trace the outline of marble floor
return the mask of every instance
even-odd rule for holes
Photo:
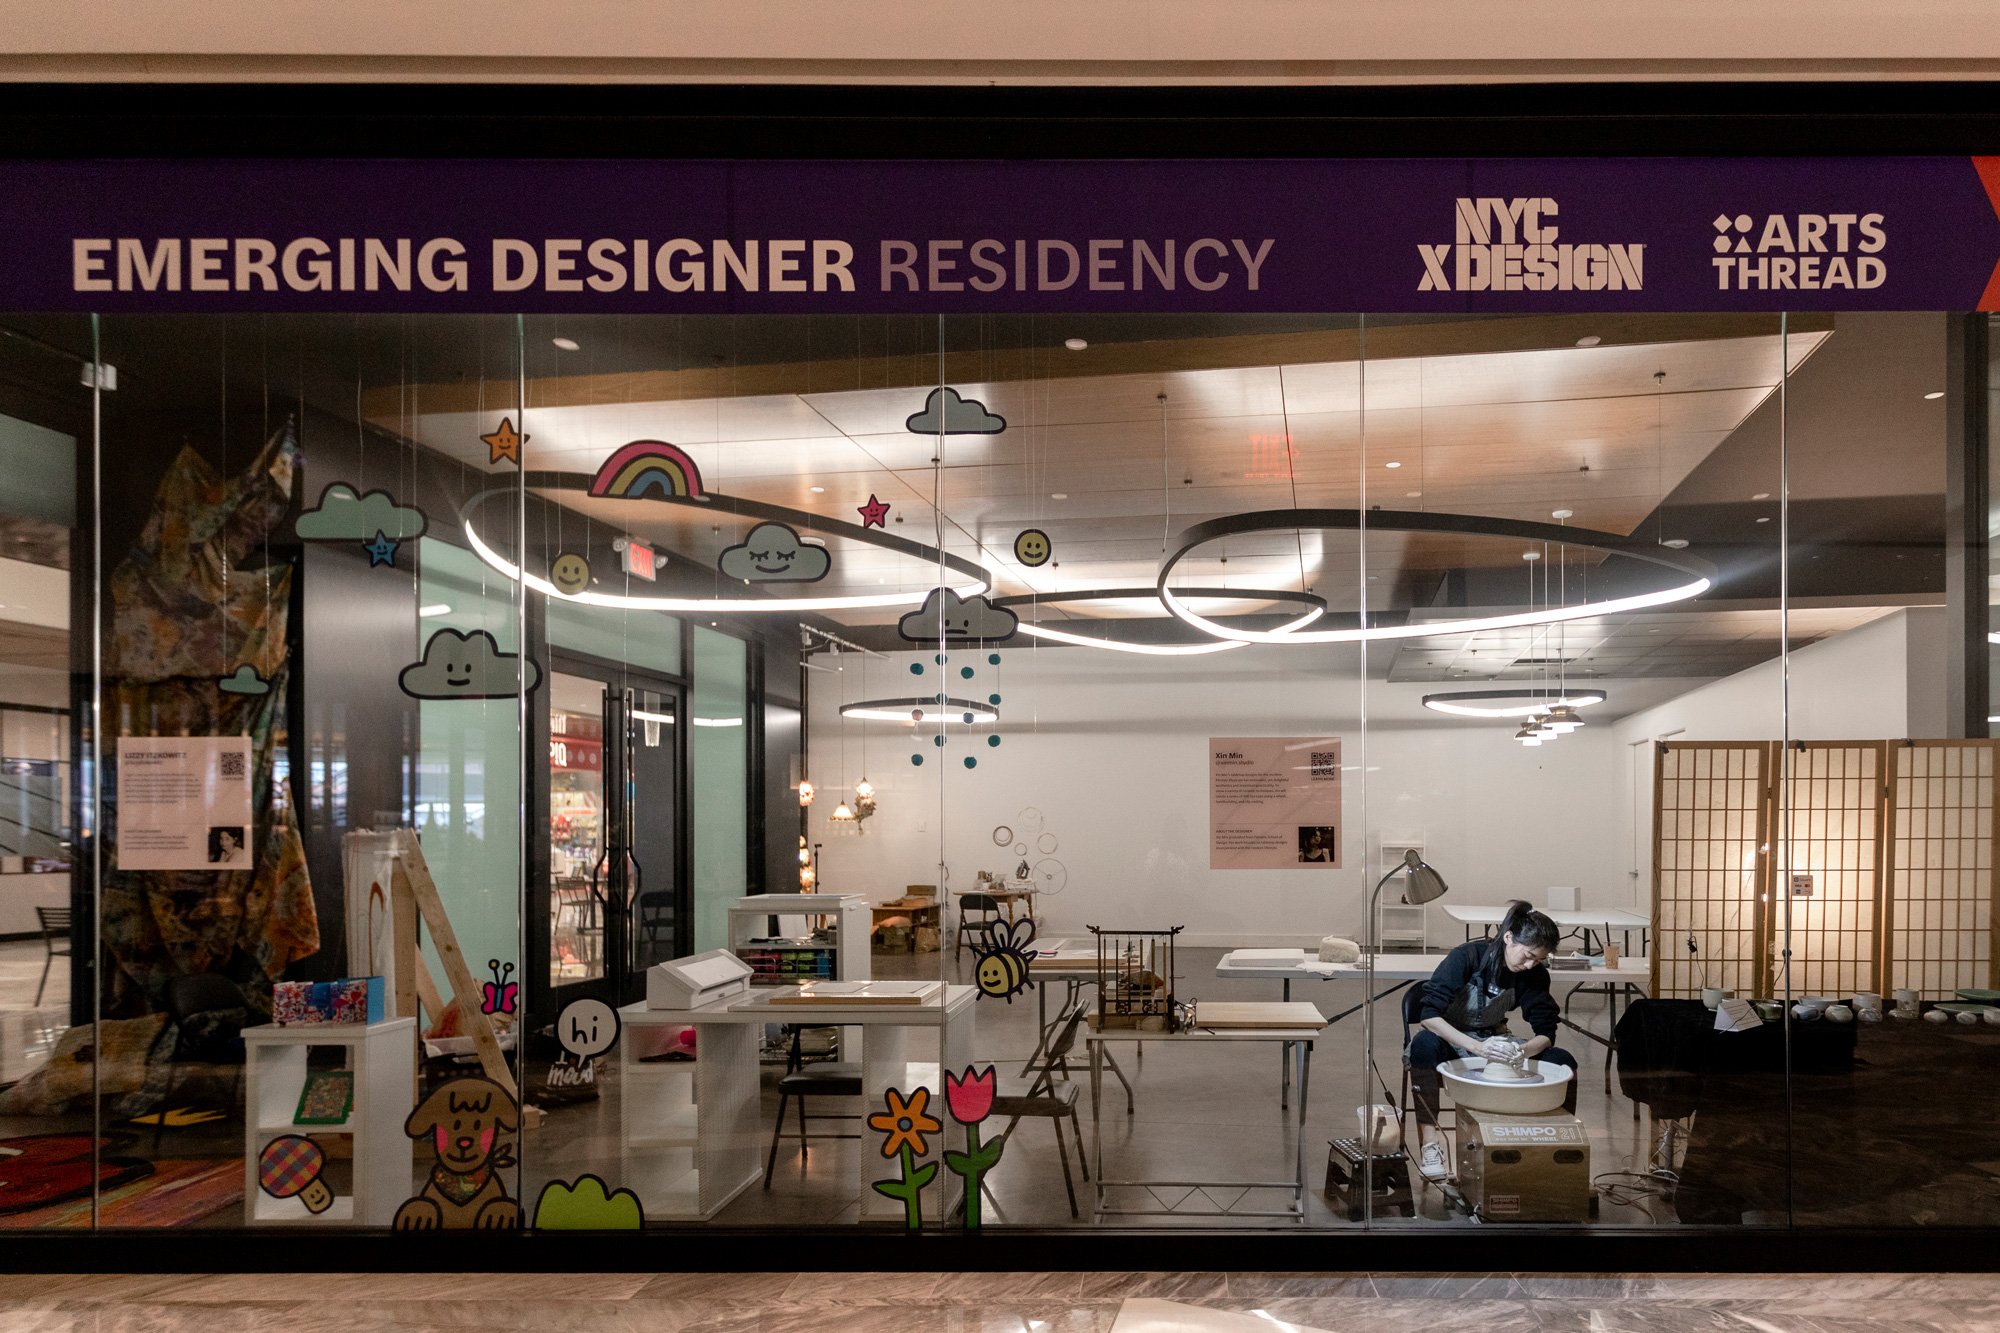
[[[1367,1333],[1407,1329],[1433,1333],[1982,1333],[2000,1323],[2000,1278],[1981,1275],[1696,1275],[1164,1273],[768,1273],[735,1274],[356,1274],[132,1276],[0,1275],[0,1333],[391,1333],[422,1330],[506,1333],[576,1328],[602,1333],[1075,1333],[1227,1333],[1231,1330]]]

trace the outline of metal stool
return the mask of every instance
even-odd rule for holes
[[[1344,1209],[1347,1221],[1360,1221],[1364,1214],[1363,1200],[1364,1164],[1370,1160],[1355,1138],[1336,1138],[1329,1141],[1324,1193],[1335,1206]],[[1372,1155],[1372,1212],[1374,1216],[1398,1215],[1415,1218],[1416,1210],[1409,1179],[1407,1156],[1399,1149],[1395,1153]]]

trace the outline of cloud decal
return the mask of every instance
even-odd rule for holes
[[[396,543],[422,535],[427,527],[427,517],[415,508],[398,505],[389,493],[379,489],[360,494],[346,483],[334,482],[325,487],[316,506],[301,513],[294,527],[300,539],[323,541],[347,540],[366,541],[382,536]]]
[[[993,606],[983,594],[964,599],[948,587],[939,587],[932,590],[918,610],[906,614],[898,621],[898,634],[907,641],[918,643],[935,643],[941,638],[950,643],[1006,641],[1016,634],[1019,619],[1013,611]]]
[[[793,529],[781,523],[759,523],[749,531],[743,543],[726,548],[718,558],[717,569],[724,577],[749,582],[789,583],[818,581],[826,577],[831,565],[830,553],[823,547],[804,543]]]
[[[398,681],[403,692],[421,700],[513,698],[520,690],[522,661],[518,655],[501,652],[492,634],[483,630],[466,633],[446,627],[435,632],[426,643],[422,660],[403,668]],[[533,691],[539,684],[540,670],[531,659],[526,664],[526,688]]]
[[[998,434],[1006,429],[1006,421],[997,414],[990,413],[980,401],[961,397],[955,389],[945,386],[933,390],[927,398],[924,409],[906,419],[906,430],[921,435]]]
[[[219,678],[218,687],[222,692],[243,695],[264,695],[269,693],[272,687],[271,682],[263,677],[249,664],[240,665],[230,676]]]

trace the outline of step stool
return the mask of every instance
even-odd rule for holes
[[[1364,1179],[1364,1162],[1371,1160],[1354,1138],[1330,1139],[1324,1193],[1337,1207],[1343,1209],[1348,1221],[1361,1221],[1364,1211],[1361,1198]],[[1407,1156],[1399,1150],[1393,1153],[1372,1155],[1372,1212],[1373,1216],[1398,1215],[1415,1218],[1416,1210],[1409,1181]]]

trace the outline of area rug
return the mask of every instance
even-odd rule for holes
[[[152,1174],[126,1180],[102,1195],[99,1218],[102,1227],[170,1227],[187,1225],[240,1206],[243,1198],[243,1163],[233,1159],[168,1159],[155,1164]],[[89,1227],[91,1217],[88,1195],[56,1205],[0,1216],[0,1229],[35,1227]]]
[[[152,1173],[152,1164],[139,1159],[112,1155],[112,1143],[86,1134],[40,1134],[0,1139],[0,1215],[16,1215],[37,1212],[78,1198],[87,1202],[93,1188],[114,1188]],[[93,1169],[92,1155],[94,1143],[100,1155]]]

